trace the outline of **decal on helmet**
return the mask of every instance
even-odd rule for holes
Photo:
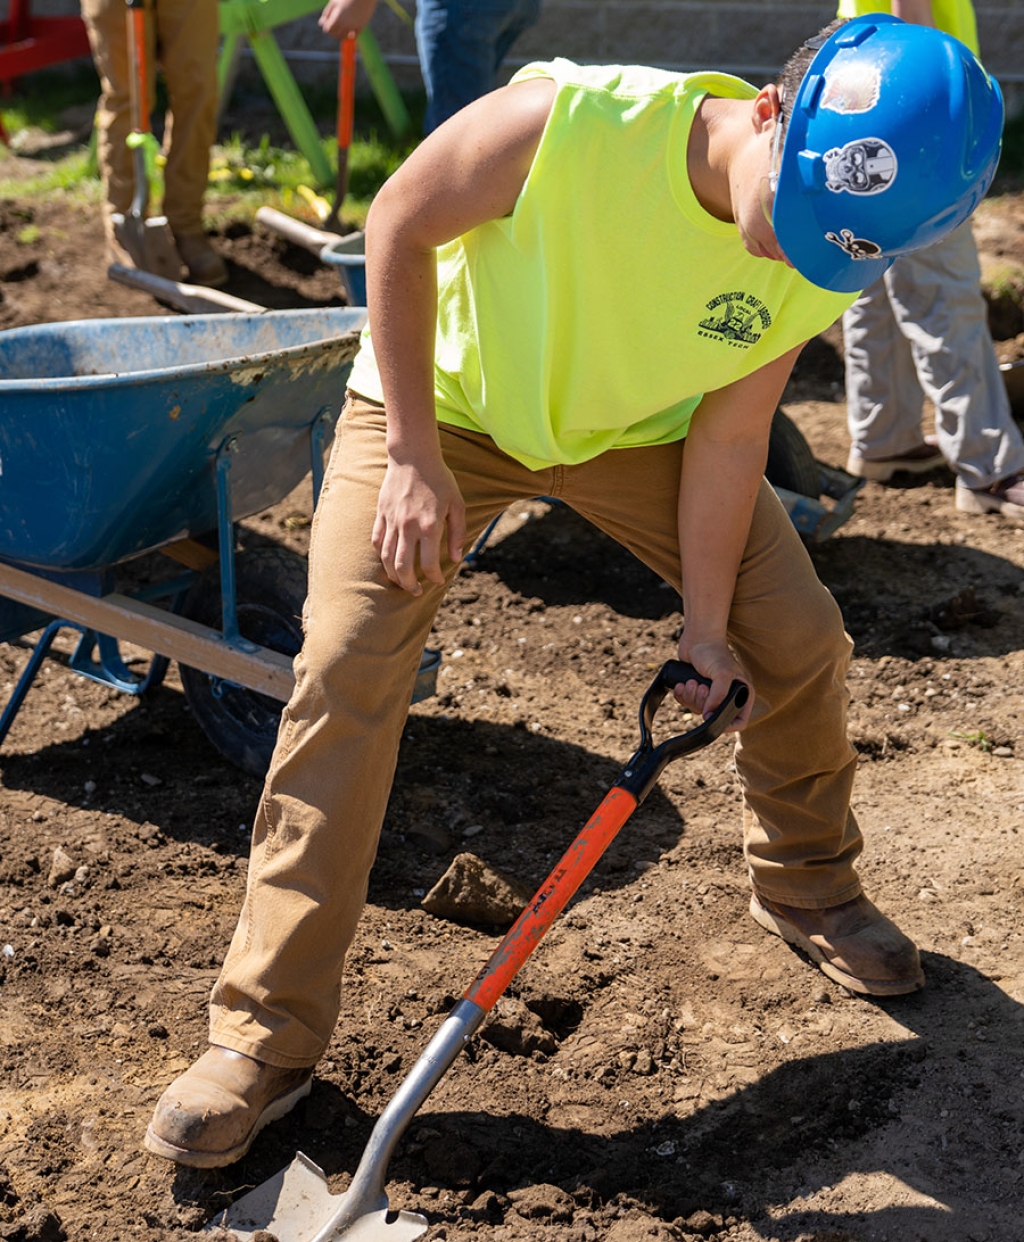
[[[864,138],[827,151],[823,157],[826,171],[826,188],[834,193],[847,192],[858,195],[871,195],[883,192],[894,182],[897,172],[897,162],[895,154],[886,142],[877,138]]]
[[[833,66],[826,75],[825,84],[819,103],[819,107],[841,114],[852,114],[868,112],[875,107],[879,99],[881,84],[881,75],[877,66],[861,62],[847,62],[837,66]]]
[[[837,234],[831,231],[824,234],[827,240],[837,245],[855,260],[877,259],[882,253],[881,247],[875,243],[866,239],[856,238],[852,231],[844,228]]]

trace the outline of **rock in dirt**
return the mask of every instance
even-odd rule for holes
[[[463,853],[456,856],[447,870],[422,900],[421,907],[437,917],[472,924],[507,927],[513,923],[534,893],[509,875],[490,866],[473,854]]]
[[[55,848],[48,877],[48,886],[54,888],[74,878],[78,865],[60,844]]]
[[[516,1055],[528,1056],[537,1051],[549,1055],[557,1050],[557,1042],[553,1035],[545,1028],[540,1018],[518,998],[502,997],[497,1002],[487,1023],[481,1033],[482,1038],[496,1047]]]

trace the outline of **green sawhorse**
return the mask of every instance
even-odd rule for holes
[[[247,38],[262,76],[297,149],[306,157],[317,180],[325,186],[333,182],[334,174],[326,155],[314,121],[272,32],[274,27],[322,9],[324,0],[218,0],[219,24],[223,41],[218,63],[218,93],[223,106],[233,87],[242,40]],[[408,112],[382,56],[376,38],[368,28],[358,35],[358,46],[363,66],[388,125],[396,137],[406,133],[411,123]]]

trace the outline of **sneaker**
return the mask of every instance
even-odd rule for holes
[[[228,281],[228,270],[224,261],[213,248],[204,233],[195,234],[175,235],[175,241],[178,251],[187,270],[189,280],[193,283],[209,287],[220,287]]]
[[[917,947],[863,895],[837,906],[815,910],[792,907],[773,902],[755,892],[751,897],[750,912],[759,925],[802,950],[832,979],[852,991],[873,996],[901,995],[919,990],[925,982]]]
[[[926,437],[922,444],[902,454],[887,458],[872,460],[865,459],[854,448],[850,451],[846,467],[848,473],[876,482],[890,482],[896,474],[924,474],[946,465],[945,459],[939,450],[934,437]]]
[[[260,1131],[271,1122],[282,1117],[310,1092],[313,1068],[278,1068],[215,1044],[162,1094],[145,1136],[144,1145],[149,1152],[182,1165],[199,1168],[215,1168],[231,1164],[243,1157]]]
[[[973,514],[999,513],[1024,522],[1024,473],[1018,473],[983,489],[971,489],[958,478],[955,490],[955,506],[958,511]]]

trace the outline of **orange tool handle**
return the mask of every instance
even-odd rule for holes
[[[619,787],[612,787],[586,824],[464,994],[465,998],[489,1012],[546,932],[568,903],[637,806],[638,801],[635,795]]]
[[[349,33],[341,42],[338,84],[337,134],[337,145],[339,149],[346,150],[350,147],[353,135],[356,65],[357,35]]]
[[[127,0],[127,32],[132,72],[131,89],[131,118],[133,130],[144,134],[149,132],[149,104],[148,91],[149,83],[147,35],[147,16],[145,0]]]

